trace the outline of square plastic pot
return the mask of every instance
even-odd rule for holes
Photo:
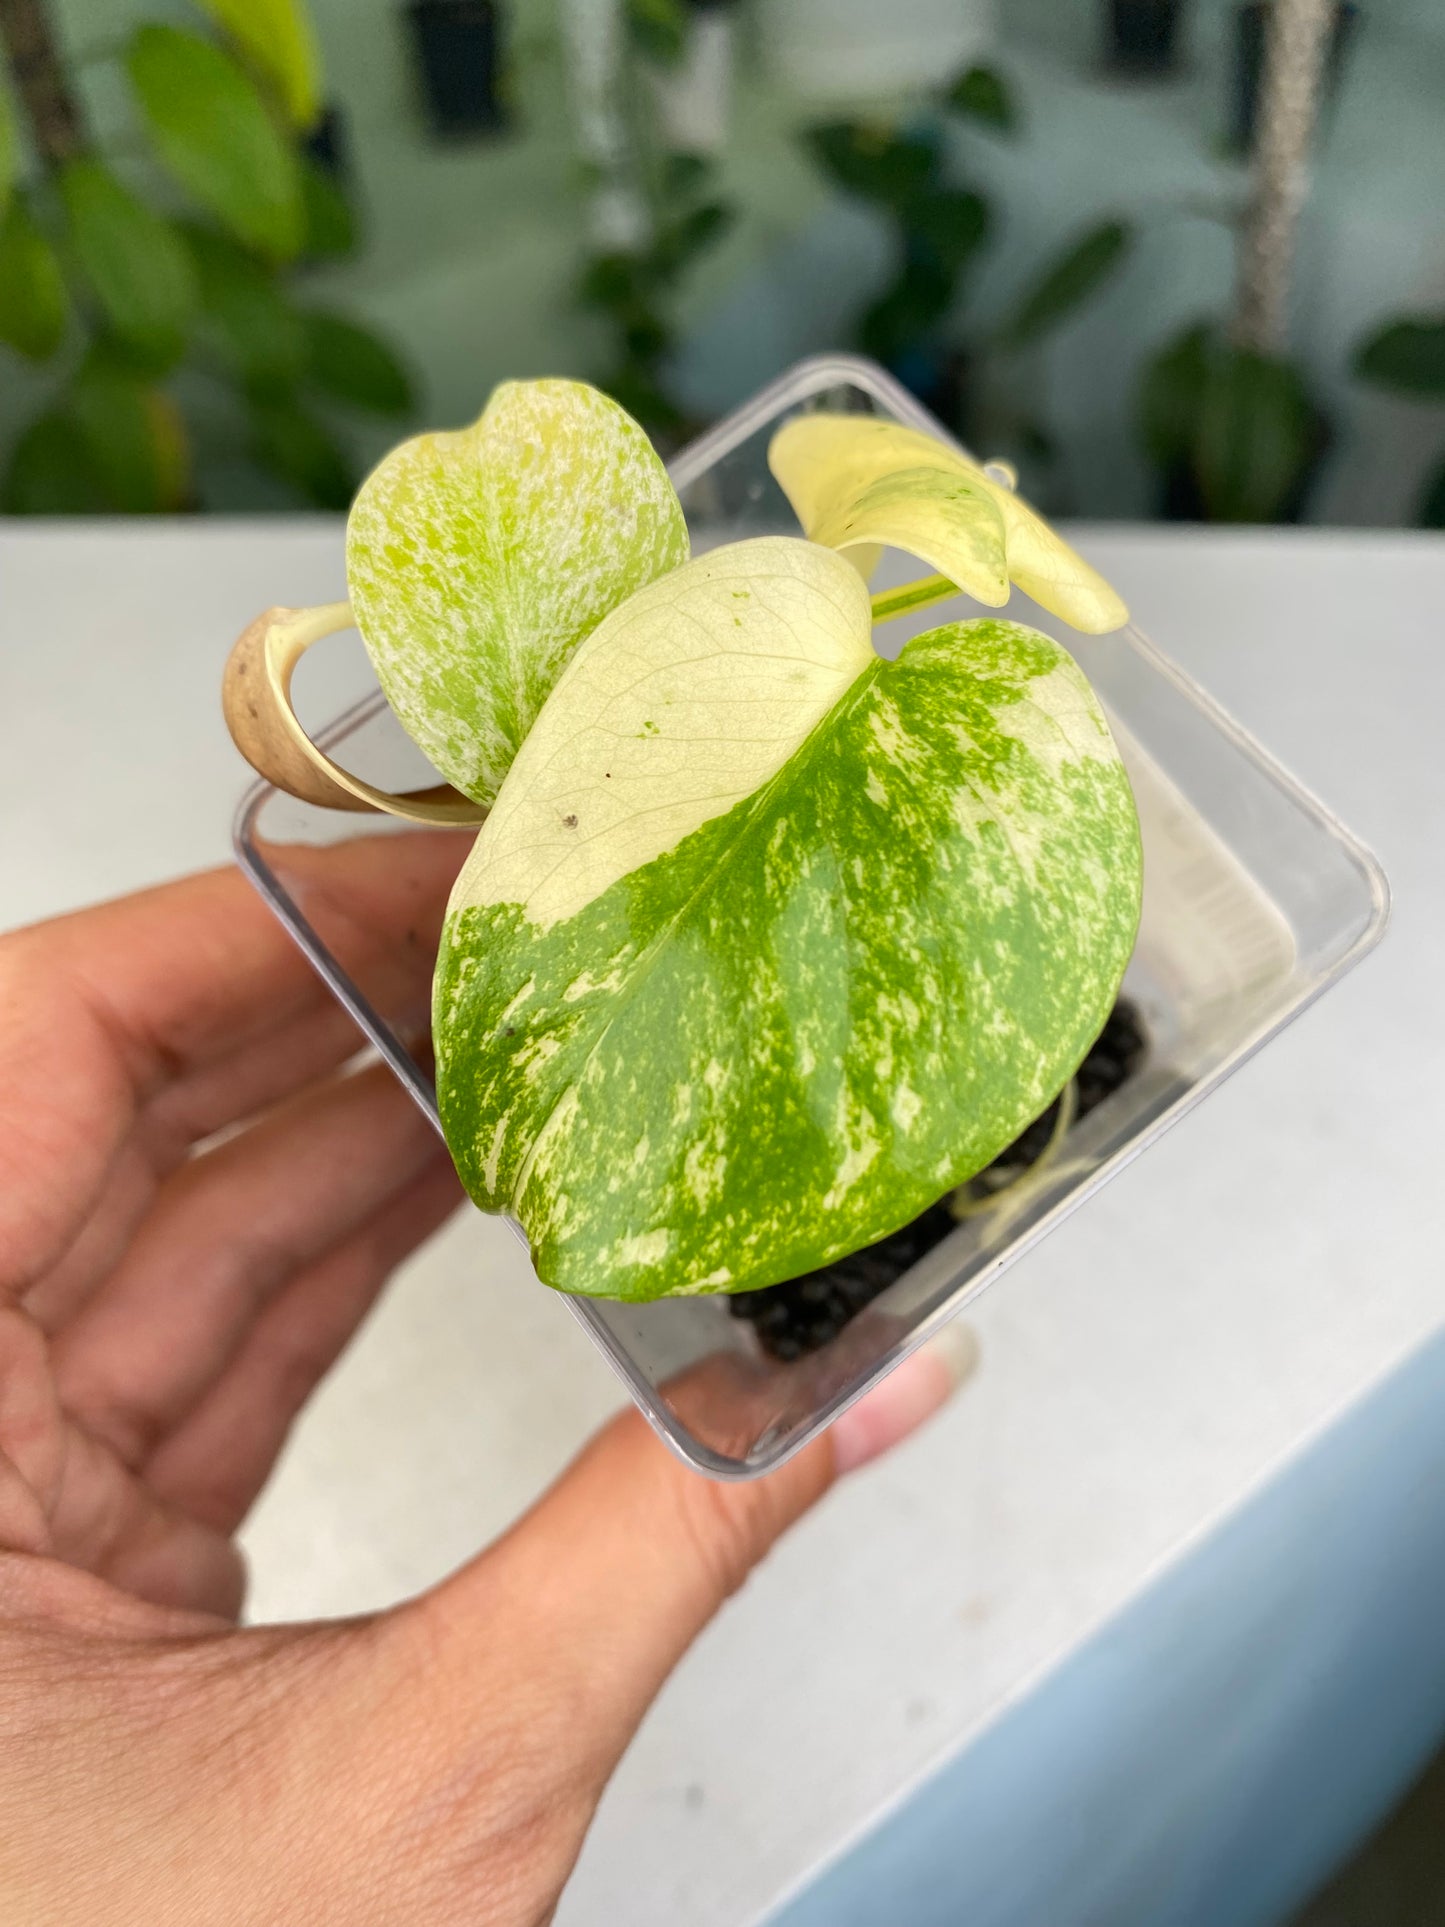
[[[1135,628],[1101,639],[1065,631],[1018,596],[1008,613],[1056,632],[1080,661],[1107,709],[1136,792],[1143,833],[1146,881],[1141,932],[1124,987],[1148,1026],[1149,1056],[1133,1078],[1070,1130],[1051,1163],[964,1222],[817,1352],[789,1364],[771,1361],[722,1295],[633,1304],[557,1297],[557,1315],[580,1318],[655,1428],[687,1463],[714,1477],[755,1477],[777,1466],[989,1286],[1060,1221],[1178,1120],[1375,944],[1388,918],[1388,887],[1375,859],[1348,831]],[[317,810],[261,784],[244,799],[235,826],[239,863],[434,1124],[433,1085],[404,1040],[417,1032],[418,1012],[398,1004],[396,963],[363,944],[347,905],[346,844],[358,836],[427,834],[389,820]],[[874,364],[832,356],[801,363],[679,455],[671,468],[698,550],[762,533],[797,531],[765,461],[770,435],[791,414],[820,407],[877,413],[949,438],[924,409]],[[392,789],[427,780],[427,771],[379,694],[370,695],[322,734],[347,764]],[[909,635],[970,612],[963,597],[879,629],[879,644],[893,654]],[[876,581],[902,580],[917,567],[891,554]]]

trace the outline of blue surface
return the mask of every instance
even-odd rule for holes
[[[774,1919],[771,1927],[1275,1927],[1386,1812],[1445,1733],[1445,1334],[1416,1355],[971,1746]]]

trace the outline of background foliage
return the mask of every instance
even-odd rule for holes
[[[90,137],[40,0],[0,0],[0,20],[11,57],[10,86],[0,92],[0,343],[52,374],[45,403],[5,452],[0,500],[9,512],[175,511],[199,506],[187,418],[175,379],[184,370],[222,398],[236,446],[304,503],[344,507],[358,478],[343,426],[348,409],[399,417],[413,406],[412,381],[390,346],[348,317],[306,300],[307,269],[358,249],[358,220],[339,181],[307,146],[323,107],[314,37],[300,0],[199,0],[196,27],[143,22],[107,55],[123,77],[136,146],[131,155],[108,151]]]

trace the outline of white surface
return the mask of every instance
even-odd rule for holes
[[[956,1407],[891,1460],[833,1496],[729,1607],[667,1688],[610,1791],[558,1919],[567,1927],[735,1927],[750,1920],[945,1752],[955,1748],[1443,1321],[1438,1121],[1444,1055],[1439,980],[1445,945],[1445,764],[1437,736],[1445,699],[1445,542],[1408,536],[1112,530],[1083,531],[1083,547],[1128,593],[1138,619],[1378,850],[1396,886],[1396,924],[1381,951],[1020,1266],[977,1309],[984,1364]],[[326,600],[340,589],[340,531],[320,522],[85,531],[0,528],[0,800],[5,854],[0,919],[15,922],[222,857],[239,770],[225,743],[214,692],[230,635],[264,603]],[[510,1518],[615,1398],[610,1374],[561,1307],[524,1286],[508,1240],[476,1221],[456,1226],[409,1268],[299,1430],[277,1480],[247,1529],[258,1617],[362,1609],[423,1583]]]

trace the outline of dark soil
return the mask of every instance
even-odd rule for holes
[[[851,1319],[954,1229],[957,1222],[946,1200],[933,1205],[905,1227],[874,1244],[801,1277],[753,1292],[735,1294],[728,1303],[733,1315],[752,1322],[763,1350],[779,1361],[790,1362],[829,1343]],[[1136,1009],[1120,998],[1076,1076],[1076,1120],[1084,1116],[1118,1088],[1137,1070],[1147,1051],[1147,1039]],[[984,1199],[1018,1179],[1047,1149],[1058,1120],[1061,1099],[1057,1099],[967,1187],[969,1194]]]

